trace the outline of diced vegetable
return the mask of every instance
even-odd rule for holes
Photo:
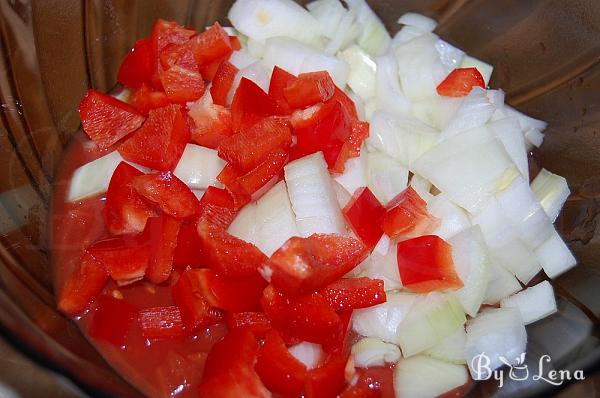
[[[78,201],[97,194],[105,192],[108,188],[111,177],[117,167],[124,159],[115,151],[83,165],[75,170],[72,176],[67,196],[67,200],[71,202]]]
[[[348,85],[358,96],[364,100],[374,97],[376,93],[376,64],[372,58],[363,50],[358,45],[352,45],[340,53],[339,57],[345,61],[350,65],[350,72],[348,78]]]
[[[191,141],[199,145],[217,150],[219,143],[233,134],[232,125],[232,118],[230,110],[221,105],[213,104],[210,93],[206,93],[202,98],[188,105],[189,112],[188,113],[193,122],[191,129]]]
[[[121,348],[125,345],[130,329],[131,325],[134,321],[138,311],[136,307],[123,300],[116,299],[111,296],[103,295],[98,298],[97,303],[97,307],[92,317],[88,331],[89,336],[93,339],[100,340]]]
[[[383,234],[383,231],[378,222],[385,215],[385,209],[369,189],[365,187],[355,192],[351,200],[343,209],[344,217],[356,235],[358,236],[369,251],[377,244]]]
[[[440,135],[440,141],[453,137],[461,132],[480,127],[485,125],[492,116],[496,108],[490,101],[486,94],[486,90],[476,87],[466,93],[464,99],[447,125]],[[503,143],[502,134],[493,129],[493,131]],[[488,127],[492,128],[493,124]]]
[[[193,270],[186,270],[186,275],[191,285],[197,287],[194,294],[201,294],[210,306],[230,312],[235,312],[254,311],[260,309],[260,301],[263,291],[267,284],[257,273],[248,277],[230,278],[226,278],[209,269],[195,269]]]
[[[400,16],[397,22],[399,24],[405,25],[412,26],[417,28],[423,32],[433,32],[437,25],[437,22],[434,20],[418,13],[409,12]]]
[[[386,52],[391,40],[389,33],[381,21],[369,6],[365,0],[346,0],[346,3],[351,11],[356,13],[357,22],[361,29],[361,34],[356,40],[359,46],[371,56],[379,56]]]
[[[397,396],[402,397],[426,398],[439,396],[463,385],[467,383],[469,379],[468,374],[464,366],[453,364],[424,356],[420,355],[411,358],[401,359],[396,366],[394,376],[394,388]]]
[[[443,339],[437,344],[424,352],[425,355],[443,361],[458,364],[465,364],[466,330],[461,327],[454,332]]]
[[[161,307],[154,307],[141,310],[138,315],[138,322],[142,331],[142,335],[147,339],[170,338],[183,335],[185,332],[181,317],[181,314],[177,306],[165,306]]]
[[[570,250],[558,233],[559,232],[554,231],[551,236],[536,249],[535,254],[547,276],[551,278],[555,278],[564,273],[575,266],[577,262]]]
[[[184,268],[188,266],[193,267],[199,267],[204,265],[204,256],[202,250],[200,238],[195,223],[187,222],[183,222],[179,230],[177,238],[177,245],[173,254],[173,263],[174,267]]]
[[[321,361],[323,354],[324,354],[321,345],[316,344],[308,342],[302,342],[295,345],[288,347],[289,353],[293,356],[299,361],[305,365],[308,370],[316,368]]]
[[[268,90],[270,73],[261,62],[257,61],[240,69],[240,70],[235,77],[227,98],[227,104],[231,103],[242,79],[244,78],[251,81],[259,87],[262,91],[267,92]]]
[[[319,102],[324,102],[328,100],[333,96],[335,89],[334,83],[329,75],[326,71],[319,72],[300,73],[297,78],[289,82],[283,90],[284,97],[292,109],[304,108],[315,104]]]
[[[395,394],[393,384],[393,376],[394,370],[387,366],[382,367],[371,367],[367,369],[358,369],[358,379],[355,384],[348,387],[340,396],[340,398],[394,398]]]
[[[395,363],[400,359],[401,355],[400,349],[396,345],[385,342],[377,338],[371,337],[365,337],[354,344],[351,351],[354,361],[355,366],[365,368],[375,366],[383,366],[387,363]]]
[[[405,96],[400,87],[397,62],[394,57],[388,54],[381,57],[376,58],[376,65],[375,92],[377,109],[394,114],[406,114],[410,111],[411,104]]]
[[[171,274],[174,252],[177,245],[177,238],[181,222],[163,213],[160,217],[153,217],[148,219],[143,233],[146,239],[148,239],[150,252],[148,266],[145,273],[145,277],[152,282],[158,284],[167,280]]]
[[[435,46],[440,55],[440,59],[442,63],[446,69],[449,73],[458,68],[460,68],[462,62],[465,55],[463,51],[453,46],[447,42],[440,39],[436,42]]]
[[[375,279],[371,279],[364,277],[359,278],[347,278],[338,280],[324,287],[320,292],[326,299],[329,303],[331,307],[338,311],[342,311],[370,307],[374,305],[380,304],[386,301],[386,295],[384,288],[383,281]]]
[[[408,239],[420,236],[432,231],[438,226],[438,220],[431,216],[427,210],[427,205],[415,191],[409,187],[386,204],[385,213],[377,218],[383,231],[392,239]]]
[[[165,91],[167,97],[171,102],[178,103],[183,103],[199,99],[205,93],[205,85],[202,76],[199,72],[193,71],[177,65],[173,65],[167,70],[160,73],[160,77],[161,83]]]
[[[490,276],[488,285],[485,294],[483,303],[486,304],[494,305],[498,303],[504,298],[509,296],[521,290],[522,288],[518,280],[506,269],[495,261],[490,261]]]
[[[486,87],[488,85],[493,71],[493,66],[490,65],[478,59],[465,55],[460,66],[462,68],[476,68],[483,78]]]
[[[433,235],[437,235],[444,239],[448,239],[470,227],[471,223],[466,213],[460,208],[449,200],[445,194],[439,194],[428,200],[427,209],[431,216],[436,217],[439,221],[439,226],[433,231]]]
[[[217,227],[224,229],[228,227],[234,218],[241,204],[237,203],[235,198],[226,190],[209,186],[200,201],[200,215],[199,219]]]
[[[142,85],[137,89],[133,93],[130,100],[131,105],[137,109],[142,114],[147,116],[150,110],[167,106],[170,102],[163,90],[155,90],[146,83],[142,83]]]
[[[177,166],[174,170],[173,174],[187,185],[191,189],[207,189],[209,185],[214,185],[218,182],[216,178],[225,165],[225,162],[219,158],[215,150],[192,144],[187,144]]]
[[[520,126],[515,118],[504,118],[490,123],[489,126],[495,134],[498,139],[502,142],[506,151],[519,170],[524,179],[528,181],[529,179],[529,172],[528,157],[524,138]]]
[[[246,78],[242,78],[233,98],[231,106],[233,132],[239,132],[250,127],[263,118],[278,114],[277,104],[254,82]]]
[[[453,70],[437,87],[438,94],[443,96],[458,97],[465,96],[470,93],[473,87],[480,87],[485,89],[485,82],[480,72],[475,68],[459,68]]]
[[[392,158],[380,152],[372,152],[367,155],[367,184],[369,188],[381,203],[385,205],[404,190],[407,186],[408,178],[408,170],[398,162]]]
[[[172,288],[172,295],[175,302],[180,311],[182,321],[188,331],[195,331],[206,326],[217,323],[223,320],[223,313],[219,310],[212,307],[204,297],[203,292],[203,288],[199,283],[198,278],[194,275],[201,270],[189,269],[183,272],[177,282]]]
[[[528,149],[530,149],[532,145],[533,146],[538,148],[542,145],[544,138],[544,134],[538,130],[536,129],[529,129],[525,131],[524,136],[527,142]]]
[[[152,64],[151,43],[150,39],[146,38],[136,41],[131,51],[126,56],[119,68],[117,75],[117,80],[128,88],[137,88],[152,78]]]
[[[235,77],[239,70],[238,68],[228,61],[222,62],[217,70],[210,89],[210,93],[215,104],[223,106],[227,105],[227,101],[229,93],[233,85]]]
[[[229,330],[240,328],[246,328],[251,330],[254,335],[260,338],[265,336],[268,331],[271,330],[271,325],[269,320],[263,312],[235,312],[233,313],[226,313],[227,326]]]
[[[551,284],[547,280],[525,289],[522,291],[506,298],[502,299],[501,304],[501,308],[517,308],[520,312],[525,325],[535,322],[552,314],[557,312],[557,307],[553,289]]]
[[[554,222],[558,216],[562,207],[571,193],[565,178],[552,173],[545,169],[542,169],[531,184],[531,189],[546,213],[550,221]]]
[[[347,360],[346,356],[335,353],[330,355],[328,359],[320,366],[308,372],[308,377],[305,386],[305,398],[324,398],[336,396],[342,391],[346,382],[345,377],[345,371]]]
[[[341,174],[334,176],[335,181],[343,186],[347,192],[354,193],[358,189],[367,186],[367,155],[366,151],[361,151],[360,156],[348,159],[345,164],[345,171]]]
[[[376,246],[369,258],[366,260],[367,264],[359,274],[361,276],[368,277],[372,279],[381,279],[384,283],[385,290],[388,291],[402,288],[402,284],[399,273],[397,259],[397,251],[396,244],[392,242],[384,254],[379,253]]]
[[[86,249],[93,257],[101,263],[112,278],[120,285],[124,285],[132,283],[143,278],[149,261],[149,249],[147,241],[143,235],[139,234],[137,235],[124,235],[97,241]]]
[[[136,190],[136,192],[151,202],[156,204],[163,212],[179,219],[191,218],[199,212],[199,203],[192,191],[179,179],[169,171],[160,173],[156,173],[138,176],[133,178],[130,185]]]

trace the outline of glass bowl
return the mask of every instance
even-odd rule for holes
[[[1,2],[0,117],[0,253],[0,330],[14,344],[42,363],[65,374],[91,394],[97,396],[137,397],[141,395],[110,368],[82,336],[74,324],[55,310],[48,239],[49,201],[56,168],[70,139],[79,130],[78,103],[89,86],[106,92],[114,86],[118,65],[136,38],[148,35],[156,18],[171,19],[198,29],[217,20],[227,26],[226,13],[232,1],[206,0],[151,0],[137,1],[115,0],[8,0]],[[549,122],[544,145],[533,155],[538,164],[567,178],[573,192],[557,225],[581,264],[553,282],[558,297],[559,313],[529,327],[528,361],[536,365],[543,354],[550,354],[555,369],[582,369],[589,373],[600,362],[600,343],[597,336],[600,311],[600,240],[596,231],[596,216],[600,209],[600,5],[597,0],[403,0],[368,1],[393,34],[398,28],[396,21],[401,14],[412,10],[436,18],[440,23],[436,31],[447,41],[496,66],[490,86],[504,88],[509,103],[526,113]],[[511,382],[497,392],[493,383],[480,383],[471,391],[470,396],[520,396],[550,393],[553,386],[542,381]]]

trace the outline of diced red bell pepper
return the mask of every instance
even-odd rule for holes
[[[321,295],[326,299],[331,307],[337,311],[342,311],[369,307],[386,302],[386,297],[383,280],[362,277],[360,278],[351,278],[341,279],[330,284],[320,290]]]
[[[272,329],[270,321],[266,315],[262,312],[230,312],[225,315],[228,329],[231,330],[237,328],[249,328],[257,338],[264,338],[267,332]]]
[[[138,322],[142,331],[143,338],[151,339],[170,338],[184,335],[185,331],[181,316],[180,309],[176,306],[164,306],[160,307],[154,307],[141,310],[138,315]]]
[[[244,174],[239,171],[231,164],[227,164],[222,170],[217,177],[218,181],[225,186],[233,186],[236,180]]]
[[[369,251],[377,244],[384,232],[379,225],[379,221],[385,213],[385,209],[367,186],[356,191],[351,199],[343,210],[344,216],[354,232],[362,241]]]
[[[160,59],[160,54],[167,45],[172,44],[181,44],[186,42],[197,33],[192,30],[184,28],[173,21],[167,21],[159,19],[153,24],[151,35],[152,64],[153,72],[152,83],[154,87],[161,88],[159,75],[163,68]]]
[[[271,330],[266,335],[263,345],[259,348],[255,368],[257,373],[266,387],[272,392],[286,396],[297,396],[301,395],[307,375],[307,370],[306,366],[292,355],[288,350],[282,338],[276,330]]]
[[[341,339],[326,347],[329,353],[335,353],[348,355],[350,354],[353,342],[352,338],[351,329],[351,321],[353,310],[346,310],[344,311],[337,311],[338,315],[342,321],[343,329],[343,333]]]
[[[284,89],[298,78],[275,65],[271,76],[268,95],[277,103],[281,114],[288,115],[292,113],[292,109],[285,98]]]
[[[136,41],[131,51],[126,56],[119,68],[117,76],[118,81],[127,87],[132,88],[139,88],[144,82],[149,82],[152,77],[152,47],[150,38],[144,38]]]
[[[272,274],[271,281],[274,287],[288,295],[294,296],[313,292],[337,280],[354,268],[363,260],[367,253],[365,246],[359,241],[353,238],[334,234],[314,234],[306,238],[292,237],[280,248],[273,254],[266,265]]]
[[[234,35],[230,35],[229,37],[233,51],[238,51],[242,49],[242,46],[240,41],[238,37]]]
[[[211,61],[200,65],[199,69],[202,76],[206,81],[212,81],[215,77],[218,70],[221,64],[229,59],[229,56],[227,56],[222,58]]]
[[[190,218],[198,214],[199,210],[199,203],[196,197],[187,185],[180,180],[170,171],[142,175],[134,178],[131,183],[132,187],[142,196],[151,202],[156,204],[163,212],[178,219],[183,219]]]
[[[193,71],[182,67],[178,65],[173,65],[167,70],[160,73],[160,79],[167,97],[170,101],[178,103],[184,103],[190,101],[194,101],[200,98],[204,94],[205,88],[204,81],[199,72]]]
[[[340,102],[353,120],[358,120],[358,113],[355,105],[352,99],[342,90],[336,87],[333,96],[330,101],[335,101]]]
[[[90,254],[103,264],[110,275],[119,285],[123,285],[132,283],[143,278],[149,261],[149,249],[148,244],[141,233],[136,235],[123,235],[98,241],[86,249]]]
[[[245,172],[250,171],[262,163],[267,157],[271,153],[276,150],[282,150],[286,151],[292,144],[292,132],[290,124],[286,118],[278,117],[268,117],[255,124],[250,128],[234,135],[222,141],[218,149],[219,156],[231,164],[238,170]]]
[[[263,162],[247,173],[237,178],[233,184],[226,187],[234,193],[234,194],[251,196],[257,192],[268,183],[278,176],[287,162],[289,158],[287,151],[283,150],[275,150],[268,155]]]
[[[136,307],[126,301],[117,299],[107,295],[102,295],[97,300],[97,306],[91,320],[88,335],[94,339],[107,342],[118,347],[124,346],[133,321],[134,321],[138,311]]]
[[[179,279],[172,289],[172,295],[175,302],[180,311],[182,321],[188,331],[195,331],[203,327],[218,323],[223,321],[224,315],[222,311],[211,306],[203,295],[203,288],[195,274],[196,269],[187,269],[181,274]]]
[[[407,239],[423,235],[434,230],[437,226],[438,220],[429,214],[426,203],[413,188],[409,187],[399,194],[387,204],[385,213],[379,222],[384,232],[392,239]]]
[[[190,138],[190,133],[187,122],[180,105],[169,105],[164,107],[150,110],[148,118],[140,128],[118,147],[119,153],[127,160],[157,170],[172,170],[177,164]]]
[[[264,291],[261,303],[263,310],[275,328],[285,335],[295,337],[301,340],[327,345],[339,344],[343,337],[343,322],[322,296],[316,293],[295,298],[290,298],[279,292],[270,284]]]
[[[174,267],[201,267],[205,264],[201,241],[197,231],[197,226],[195,222],[183,222],[180,228],[177,238],[177,245],[173,254],[173,263]]]
[[[217,188],[213,186],[209,186],[200,200],[200,218],[205,221],[214,226],[226,229],[231,223],[237,214],[238,208],[233,198],[230,193],[223,189]]]
[[[217,149],[218,145],[226,138],[233,134],[232,125],[232,118],[230,110],[221,105],[213,104],[209,95],[205,95],[204,97],[194,103],[189,110],[189,115],[193,121],[191,137],[191,141],[199,145],[214,149]]]
[[[198,65],[195,59],[193,49],[193,43],[190,41],[179,44],[171,43],[164,47],[159,56],[162,68],[161,72],[169,69],[173,66],[178,66],[191,71],[198,72]]]
[[[144,237],[148,240],[150,253],[148,265],[144,276],[153,283],[158,284],[167,280],[172,273],[174,252],[177,245],[177,238],[180,228],[180,221],[173,218],[163,213],[158,217],[149,218],[144,231]]]
[[[143,174],[141,171],[125,162],[121,162],[114,171],[108,187],[103,213],[104,221],[109,232],[115,235],[129,233],[142,232],[149,217],[157,216],[157,212],[147,203],[143,199],[129,184],[134,178]]]
[[[337,397],[339,393],[343,390],[346,384],[345,375],[345,370],[347,359],[346,355],[332,354],[322,365],[317,368],[313,369],[308,372],[307,379],[305,383],[304,396],[307,398],[328,398]]]
[[[241,81],[234,95],[231,107],[233,127],[234,132],[239,132],[249,128],[257,122],[266,117],[279,114],[277,103],[270,97],[254,82],[244,77]]]
[[[452,257],[452,249],[450,245],[441,238],[435,235],[425,235],[419,237],[399,242],[397,246],[397,257],[399,273],[404,287],[414,292],[425,293],[438,290],[458,289],[464,285],[456,273]]]
[[[346,160],[359,156],[363,142],[369,137],[369,124],[366,122],[354,120],[352,124],[352,132],[348,138],[343,144],[338,155],[333,168],[332,171],[339,173],[343,173],[345,169]]]
[[[150,86],[143,82],[140,87],[134,92],[131,98],[131,103],[141,114],[148,115],[150,110],[163,107],[171,104],[164,91],[154,91]]]
[[[199,65],[205,64],[229,56],[233,50],[230,39],[226,31],[222,28],[218,22],[215,22],[211,27],[191,39],[194,43],[195,47],[194,52],[195,58]]]
[[[301,73],[296,79],[289,82],[283,91],[285,99],[292,109],[304,108],[311,105],[329,100],[333,96],[336,87],[328,72],[324,71]]]
[[[485,82],[480,72],[476,68],[473,67],[469,68],[455,68],[437,87],[438,95],[452,97],[462,97],[469,94],[473,87],[478,87],[485,88]]]
[[[153,368],[153,375],[152,384],[157,387],[156,396],[163,397],[174,397],[181,394],[183,389],[186,393],[191,392],[189,386],[197,384],[201,379],[202,374],[206,359],[206,353],[202,352],[189,352],[182,350],[173,349],[168,351],[165,356],[161,356],[161,360]]]
[[[234,82],[235,77],[239,70],[239,69],[229,62],[224,60],[219,66],[212,81],[212,85],[210,91],[214,104],[225,106],[227,105],[227,100],[229,92]]]
[[[105,268],[102,263],[97,260],[88,252],[85,251],[77,267],[68,278],[62,287],[58,299],[58,309],[69,316],[74,316],[82,312],[95,297],[100,294],[110,277],[108,272]]]
[[[221,228],[216,226],[211,225],[206,222],[200,222],[198,225],[198,230],[206,255],[206,260],[209,267],[225,277],[237,278],[257,275],[259,266],[263,265],[267,261],[267,257],[254,245],[237,238],[229,234]]]
[[[321,113],[322,110],[328,109],[328,106],[322,103],[318,103],[305,109],[297,110],[293,111],[290,117],[290,121],[294,129],[298,129],[311,126],[315,123],[321,118],[324,113]]]
[[[201,398],[239,398],[243,397],[262,398],[269,398],[273,395],[267,390],[254,370],[254,366],[259,346],[258,342],[250,330],[246,328],[232,329],[222,340],[215,344],[209,353],[207,358],[202,382],[199,387],[199,394]]]
[[[108,148],[139,128],[145,120],[144,116],[137,112],[137,110],[130,105],[106,94],[101,93],[93,89],[89,89],[79,106],[79,112],[83,129],[86,133],[101,149]]]
[[[358,379],[355,385],[352,386],[345,390],[340,396],[340,398],[395,398],[395,395],[393,385],[393,369],[390,367],[370,367],[367,369],[360,369]]]

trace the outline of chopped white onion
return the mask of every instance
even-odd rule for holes
[[[376,92],[376,65],[372,58],[363,50],[358,45],[352,45],[339,53],[338,57],[345,61],[350,67],[347,85],[364,100],[374,97]]]
[[[254,244],[256,240],[258,225],[256,221],[256,203],[252,202],[243,207],[238,213],[228,228],[228,233],[247,242]]]
[[[542,145],[544,138],[544,134],[538,130],[533,128],[525,131],[524,136],[528,144],[528,147],[533,146],[538,148]]]
[[[540,272],[542,268],[541,264],[534,254],[521,240],[517,238],[499,248],[491,249],[491,254],[495,261],[513,274],[524,284],[528,283]]]
[[[342,18],[338,26],[337,27],[335,35],[327,45],[324,50],[326,54],[332,55],[352,44],[361,33],[361,29],[359,25],[356,21],[356,14],[353,10],[349,10]]]
[[[556,300],[552,286],[547,280],[525,289],[518,293],[503,299],[501,302],[501,308],[517,308],[520,312],[525,325],[535,322],[557,312]]]
[[[521,290],[522,287],[516,277],[495,261],[491,261],[490,266],[490,279],[485,294],[483,303],[485,304],[494,305],[500,302],[504,298],[509,296]]]
[[[461,132],[485,125],[491,117],[495,110],[494,106],[489,100],[486,94],[486,90],[479,87],[474,87],[468,95],[464,99],[457,111],[439,137],[440,141],[447,139],[456,135]]]
[[[440,61],[444,66],[447,73],[449,73],[456,68],[460,67],[460,66],[465,55],[464,51],[461,50],[447,42],[440,39],[436,42],[435,46],[440,56]]]
[[[291,355],[306,366],[308,370],[314,369],[318,366],[322,359],[323,355],[323,351],[321,345],[309,342],[303,341],[303,342],[290,346],[288,349]]]
[[[228,61],[237,68],[241,70],[258,61],[258,58],[250,54],[249,50],[241,49],[233,52]]]
[[[453,120],[454,116],[461,105],[464,99],[463,97],[447,97],[438,96],[427,99],[412,102],[412,114],[420,120],[428,125],[440,130],[444,130],[449,124]]]
[[[193,144],[187,144],[183,153],[173,173],[178,178],[183,181],[186,185],[192,189],[199,189],[206,190],[208,186],[218,184],[217,176],[225,166],[225,161],[219,158],[216,150]]]
[[[493,66],[473,57],[465,55],[462,61],[461,68],[465,68],[474,67],[480,72],[484,80],[486,86],[488,85],[493,71]]]
[[[407,187],[408,177],[408,169],[404,167],[394,159],[380,152],[372,152],[367,154],[367,185],[380,202],[385,205],[392,199],[400,193]]]
[[[316,18],[320,26],[322,34],[329,39],[334,39],[337,31],[337,29],[343,18],[348,12],[339,0],[317,0],[306,4],[306,7],[312,16]]]
[[[507,105],[503,109],[506,114],[513,117],[516,117],[523,130],[525,132],[531,129],[534,129],[542,133],[547,127],[548,123],[541,120],[536,119],[525,114]]]
[[[334,190],[339,206],[343,209],[349,202],[351,200],[352,196],[340,183],[334,180],[332,180],[332,186]]]
[[[566,180],[564,177],[554,174],[545,169],[542,169],[530,185],[533,192],[551,221],[554,222],[558,216],[563,206],[570,194],[570,190]]]
[[[118,152],[114,151],[88,163],[76,169],[71,179],[67,200],[71,202],[81,200],[87,197],[106,192],[112,176],[119,163],[125,161]]]
[[[426,32],[421,29],[414,26],[406,25],[401,28],[395,35],[392,40],[390,44],[390,49],[394,50],[399,46],[414,39],[418,37],[426,34],[431,32]]]
[[[373,337],[365,337],[357,342],[352,346],[351,353],[353,357],[355,366],[358,367],[365,368],[373,366],[384,366],[385,364],[396,363],[401,357],[400,349],[396,345],[384,342],[380,339]]]
[[[403,93],[400,87],[397,62],[394,57],[389,54],[376,59],[376,84],[375,88],[376,102],[376,108],[394,114],[406,114],[409,112],[411,105],[409,101]]]
[[[345,0],[350,10],[356,13],[357,22],[361,29],[361,34],[356,40],[358,45],[362,48],[369,54],[374,57],[380,56],[385,53],[391,40],[389,33],[379,18],[369,6],[365,0]]]
[[[436,359],[457,364],[465,364],[466,330],[461,327],[450,335],[443,339],[433,347],[425,351],[424,354]]]
[[[488,124],[489,128],[493,131],[496,136],[502,143],[507,153],[515,164],[521,174],[525,180],[529,180],[529,170],[527,153],[525,140],[520,127],[516,118],[508,117],[494,121]]]
[[[399,24],[415,27],[424,32],[432,32],[436,28],[437,22],[433,19],[417,13],[409,12],[400,16],[397,22]]]
[[[389,237],[385,234],[383,234],[373,249],[372,253],[376,253],[382,255],[380,256],[384,256],[387,255],[390,249],[392,243]]]
[[[467,383],[469,379],[465,366],[442,361],[423,355],[420,355],[409,358],[401,359],[396,365],[394,373],[394,389],[396,397],[425,398],[433,398],[455,389]]]
[[[449,200],[446,195],[442,193],[432,197],[428,202],[427,206],[430,214],[440,220],[440,225],[434,230],[432,234],[440,236],[444,239],[448,239],[466,229],[470,227],[471,223],[465,211]]]
[[[340,184],[352,195],[359,188],[367,186],[367,152],[363,147],[363,149],[358,157],[351,158],[346,161],[344,173],[335,175],[334,180]]]
[[[242,78],[246,78],[252,81],[258,85],[263,91],[268,92],[269,86],[270,81],[271,71],[267,70],[264,65],[260,62],[255,62],[251,64],[238,71],[235,77],[231,88],[228,94],[228,103],[231,103]]]
[[[410,180],[409,186],[413,188],[425,202],[429,203],[428,202],[433,199],[434,195],[431,194],[432,185],[430,181],[423,177],[417,174],[413,174]]]
[[[547,276],[554,279],[555,278],[569,270],[575,266],[577,262],[575,258],[568,247],[558,233],[555,230],[550,237],[536,249],[535,253],[543,269]]]
[[[370,256],[365,260],[365,264],[358,276],[371,278],[372,279],[381,279],[384,283],[384,288],[386,292],[388,291],[402,288],[402,283],[400,278],[397,260],[397,243],[390,243],[387,251],[384,255],[380,252],[384,249],[382,247],[377,251],[374,250]]]
[[[252,57],[258,58],[262,58],[265,48],[264,42],[260,42],[251,38],[249,38],[246,46],[247,50]]]

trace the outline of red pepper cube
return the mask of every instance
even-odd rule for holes
[[[130,137],[119,146],[118,151],[126,160],[157,170],[171,170],[175,168],[190,138],[190,131],[187,124],[187,120],[180,105],[169,105],[164,107],[151,110],[145,123]]]
[[[143,233],[148,242],[150,252],[148,266],[145,273],[145,277],[150,281],[157,284],[161,283],[167,280],[172,273],[174,252],[177,245],[177,238],[181,225],[180,221],[173,218],[165,214],[158,217],[149,218]]]
[[[137,281],[143,278],[148,265],[149,257],[149,246],[141,233],[136,235],[123,235],[98,241],[86,249],[94,258],[101,262],[112,278],[120,285],[126,285]]]
[[[219,66],[212,81],[212,85],[210,91],[213,101],[216,105],[226,106],[228,95],[234,82],[236,74],[238,73],[239,69],[229,62],[224,60]]]
[[[142,114],[147,116],[150,110],[167,106],[171,103],[164,92],[165,91],[154,91],[150,86],[145,83],[142,83],[137,90],[135,90],[131,98],[131,105],[137,109]]]
[[[264,267],[271,275],[271,282],[273,286],[282,292],[292,297],[303,294],[307,294],[318,290],[342,277],[358,265],[363,260],[367,253],[364,245],[359,241],[353,238],[332,234],[314,234],[306,238],[292,237],[274,253]]]
[[[98,298],[97,302],[97,307],[93,314],[88,332],[89,336],[94,339],[104,341],[121,348],[124,347],[129,332],[132,324],[136,317],[139,309],[123,300],[116,299],[111,296],[103,295]]]
[[[354,232],[362,241],[369,251],[377,244],[384,232],[379,225],[379,221],[385,213],[385,209],[367,186],[355,192],[352,198],[343,210],[345,218]]]
[[[351,98],[342,90],[340,88],[336,87],[333,95],[330,101],[331,102],[335,101],[340,103],[348,113],[352,120],[358,120],[358,113],[355,104]]]
[[[101,93],[93,89],[89,89],[79,106],[79,112],[83,129],[92,141],[93,141],[102,149],[108,148],[139,128],[146,119],[134,107],[109,95]]]
[[[60,291],[58,296],[58,309],[69,316],[74,316],[82,312],[95,297],[100,294],[110,277],[108,272],[100,261],[96,260],[91,254],[85,251],[79,263],[76,268],[67,279]]]
[[[358,379],[356,384],[348,387],[340,396],[340,398],[395,398],[395,394],[393,386],[393,375],[394,371],[392,367],[370,367],[367,369],[358,369]]]
[[[137,319],[142,331],[142,335],[147,339],[151,339],[170,338],[184,335],[185,331],[181,317],[181,314],[177,306],[162,306],[149,308],[139,311]]]
[[[266,117],[279,114],[278,104],[254,82],[246,78],[242,78],[238,87],[235,92],[231,106],[233,128],[234,132],[239,132],[247,129],[259,121]]]
[[[199,203],[196,197],[188,186],[179,179],[170,171],[142,175],[134,178],[131,183],[136,192],[151,202],[156,204],[163,212],[175,218],[180,219],[190,218],[198,214],[199,210]]]
[[[197,100],[204,94],[205,88],[204,80],[203,79],[199,72],[187,69],[178,65],[173,65],[167,70],[161,72],[159,76],[166,95],[169,100],[176,103],[184,103]]]
[[[262,312],[250,311],[244,312],[229,312],[225,315],[228,329],[230,330],[238,328],[249,328],[257,338],[264,338],[267,332],[272,329],[270,321],[266,315]]]
[[[205,94],[201,99],[193,103],[189,108],[189,116],[193,122],[191,129],[191,141],[199,145],[214,149],[216,149],[222,141],[233,134],[232,125],[232,118],[230,110],[223,106],[212,103],[209,95]]]
[[[200,218],[211,225],[222,228],[224,231],[229,226],[237,214],[238,208],[231,194],[224,189],[209,186],[200,200]]]
[[[151,41],[152,67],[153,74],[152,77],[152,83],[155,88],[161,88],[160,77],[160,73],[163,69],[160,60],[160,56],[163,50],[170,44],[183,44],[190,40],[190,38],[196,34],[196,32],[192,30],[184,28],[173,21],[169,21],[158,19],[153,25],[150,39]]]
[[[133,48],[126,56],[119,68],[117,75],[117,80],[128,88],[139,88],[143,83],[151,81],[152,75],[152,46],[150,38],[144,38],[136,41]]]
[[[334,166],[331,170],[338,173],[343,173],[345,169],[345,164],[348,159],[360,156],[360,153],[363,142],[369,137],[369,124],[355,119],[352,124],[352,132],[348,138],[343,144],[337,157]]]
[[[193,42],[190,40],[180,44],[171,43],[164,47],[159,56],[160,61],[162,68],[161,73],[165,70],[167,70],[174,66],[178,66],[188,70],[198,72],[198,65],[195,59],[193,49]]]
[[[437,226],[438,220],[434,217],[430,215],[427,209],[427,204],[418,194],[411,186],[399,194],[387,204],[385,214],[380,220],[381,229],[392,239],[407,239],[423,235],[434,230]]]
[[[456,273],[452,257],[452,249],[450,245],[441,238],[435,235],[427,235],[399,242],[397,246],[397,258],[400,277],[405,288],[418,293],[424,293],[441,290],[458,289],[462,287],[463,283]]]
[[[292,355],[288,350],[282,338],[276,330],[271,330],[266,335],[263,345],[259,348],[255,368],[257,373],[266,387],[272,392],[286,396],[297,396],[301,395],[307,375],[307,370],[306,366]]]
[[[129,185],[135,177],[143,175],[141,171],[125,162],[121,162],[114,171],[108,187],[105,204],[103,210],[103,217],[107,228],[110,233],[116,235],[120,234],[142,232],[149,217],[157,216],[157,212]]]
[[[326,398],[337,397],[342,391],[346,385],[345,374],[347,359],[347,355],[331,354],[329,358],[320,366],[308,372],[307,379],[305,383],[304,396],[307,398]]]
[[[257,198],[255,194],[269,183],[277,179],[280,173],[289,159],[288,152],[284,150],[275,150],[266,156],[265,160],[253,169],[236,179],[232,185],[226,187],[235,194],[245,196],[252,196],[254,200]]]
[[[319,291],[323,295],[333,309],[337,311],[344,311],[369,307],[386,302],[386,294],[384,288],[384,284],[382,280],[362,277],[360,278],[353,278],[341,279],[330,284]]]
[[[215,22],[210,28],[191,39],[194,44],[194,55],[199,65],[206,64],[229,56],[233,50],[230,39],[226,31],[220,26],[218,22]]]
[[[473,87],[478,87],[485,88],[485,82],[480,72],[476,68],[473,67],[469,68],[455,68],[437,87],[438,95],[450,97],[462,97],[469,94]]]
[[[287,102],[292,109],[304,108],[319,102],[324,102],[330,99],[334,94],[336,87],[328,72],[324,71],[301,73],[296,79],[290,81],[286,86],[283,91],[284,96]]]
[[[292,113],[292,109],[285,98],[284,89],[298,78],[275,65],[271,76],[268,94],[277,104],[281,114],[288,115]]]
[[[238,170],[245,172],[250,171],[261,164],[273,151],[278,150],[286,151],[292,145],[292,132],[291,127],[287,119],[279,117],[268,117],[258,122],[250,128],[232,136],[221,142],[218,149],[219,157],[225,160]]]
[[[202,249],[202,244],[197,231],[197,225],[193,222],[183,222],[180,228],[177,238],[177,244],[173,254],[173,266],[175,267],[184,268],[188,266],[193,267],[201,267],[205,265],[204,255]]]
[[[187,330],[192,331],[196,331],[203,327],[218,323],[223,320],[223,313],[219,310],[212,307],[204,297],[203,290],[196,275],[197,269],[187,269],[181,275],[179,279],[172,289],[172,295],[175,302],[180,311],[182,320]]]

